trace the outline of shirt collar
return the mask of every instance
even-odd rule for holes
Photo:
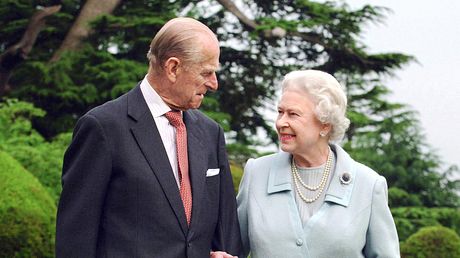
[[[158,94],[148,81],[146,76],[145,76],[140,85],[141,91],[148,106],[154,118],[162,116],[169,111],[171,111],[171,109],[163,100]]]

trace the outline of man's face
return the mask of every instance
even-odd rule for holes
[[[182,110],[199,108],[207,90],[217,90],[218,84],[216,73],[219,67],[219,57],[220,53],[219,46],[215,47],[204,48],[203,53],[205,58],[203,62],[190,65],[186,67],[180,67],[180,73],[178,73],[177,80],[174,86],[175,87],[174,92],[175,94],[174,99],[178,109]]]

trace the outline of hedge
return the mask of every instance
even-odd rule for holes
[[[430,258],[434,257],[439,258],[460,258],[460,237],[456,233],[456,232],[448,228],[441,226],[433,226],[429,227],[423,227],[416,233],[408,238],[401,246],[401,256],[404,258]]]
[[[403,241],[423,227],[430,226],[442,226],[450,228],[460,235],[460,209],[456,208],[439,208],[417,207],[401,207],[391,209],[397,228],[400,241]]]
[[[56,207],[53,200],[50,196],[47,191],[34,176],[22,167],[20,163],[4,152],[0,151],[0,257],[54,257],[54,243],[55,221]]]

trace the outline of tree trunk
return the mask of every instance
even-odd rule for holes
[[[27,58],[36,40],[41,29],[45,26],[46,18],[51,15],[59,11],[62,5],[56,5],[54,6],[46,7],[37,11],[30,19],[28,26],[23,35],[20,41],[7,49],[4,53],[0,55],[0,97],[2,96],[12,89],[8,83],[11,73],[13,69]]]
[[[91,34],[89,23],[97,17],[103,14],[108,14],[112,13],[115,8],[120,4],[121,0],[87,0],[82,8],[80,13],[76,20],[67,34],[63,42],[57,51],[53,55],[51,62],[57,61],[60,57],[64,51],[73,50],[77,50],[80,46],[82,41]]]

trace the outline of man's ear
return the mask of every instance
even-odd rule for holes
[[[167,59],[164,65],[164,70],[165,68],[166,75],[168,78],[172,83],[176,82],[179,70],[180,64],[181,63],[179,59],[175,57],[171,57]]]

